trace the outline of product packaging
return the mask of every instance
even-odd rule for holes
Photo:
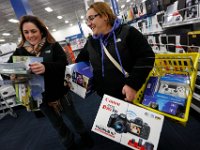
[[[95,121],[91,130],[103,136],[112,140],[128,147],[132,149],[139,150],[157,150],[158,145],[161,131],[163,126],[164,116],[150,111],[132,104],[116,98],[106,95],[104,95],[96,117]]]
[[[65,77],[65,79],[64,84],[66,88],[70,88],[69,89],[83,98],[85,98],[93,92],[92,81],[93,76],[92,72],[92,68],[89,63],[83,62],[78,62],[80,63],[73,64],[66,66]]]

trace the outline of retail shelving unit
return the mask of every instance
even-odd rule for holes
[[[1,119],[7,115],[10,115],[16,118],[17,116],[17,114],[13,111],[12,107],[16,105],[15,101],[16,97],[15,91],[13,87],[11,86],[13,85],[0,85],[0,119]]]
[[[10,115],[14,117],[17,117],[16,112],[15,114],[12,108],[13,107],[19,105],[17,104],[16,103],[16,99],[14,87],[10,84],[3,84],[5,83],[0,75],[0,119],[6,116],[6,115]],[[0,45],[0,63],[2,63],[7,62],[7,61],[14,51],[16,49],[17,45],[14,43],[5,43],[7,44]]]
[[[72,49],[75,56],[76,58],[77,56],[82,48],[83,48],[86,42],[86,39],[83,34],[76,34],[78,35],[75,35],[67,37],[66,36],[66,40],[69,44],[70,43]]]
[[[196,33],[188,34],[193,31],[200,30],[200,1],[190,0],[165,1],[163,0],[146,0],[142,1],[135,1],[131,8],[133,16],[133,20],[130,21],[130,19],[126,22],[133,26],[145,35],[148,41],[155,53],[181,53],[190,52],[191,49],[195,50],[195,52],[200,52],[200,41],[194,43],[190,43],[189,37],[200,37]],[[198,69],[198,73],[192,102],[191,107],[200,113],[200,69]],[[132,14],[126,12],[126,18],[131,18],[127,14]],[[196,38],[197,40],[200,38]]]

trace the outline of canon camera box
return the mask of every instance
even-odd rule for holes
[[[71,88],[69,89],[80,96],[80,97],[85,98],[90,94],[93,92],[92,83],[93,74],[92,72],[92,68],[90,64],[86,62],[81,62],[77,63],[66,66],[65,77],[65,83],[64,83],[67,88]]]
[[[156,150],[158,146],[160,135],[162,129],[164,118],[165,117],[161,115],[142,108],[126,102],[107,95],[104,95],[96,117],[95,121],[91,130],[99,134],[133,149],[138,150]]]

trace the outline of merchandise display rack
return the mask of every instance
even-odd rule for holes
[[[12,108],[8,103],[6,99],[6,98],[3,97],[1,93],[0,96],[1,97],[0,104],[0,109],[1,107],[0,112],[0,120],[6,116],[6,115],[10,115],[15,118],[17,118],[17,115]]]
[[[165,29],[165,28],[169,28],[174,27],[187,25],[191,24],[200,23],[200,16],[199,5],[192,5],[194,6],[187,7],[176,11],[170,14],[165,14],[163,17],[163,23],[162,27]],[[196,16],[192,16],[188,17],[186,16],[187,14],[192,9],[198,10],[197,11]],[[168,19],[168,18],[169,18],[174,21],[171,22],[169,21],[170,22],[164,21]],[[183,17],[181,20],[181,14],[185,14],[184,20]]]
[[[1,74],[0,75],[0,119],[2,119],[6,116],[9,115],[15,118],[17,118],[17,114],[14,112],[13,107],[14,107],[20,104],[16,104],[16,98],[15,94],[14,87],[12,87],[12,82],[8,82],[2,79]],[[0,45],[0,61],[2,64],[8,61],[9,58],[15,50],[17,46],[17,44],[15,43],[8,43]],[[11,96],[10,94],[11,92]]]
[[[186,53],[192,50],[197,50],[194,52],[200,52],[200,47],[198,39],[199,39],[199,33],[200,27],[199,29],[200,19],[200,1],[184,0],[185,1],[179,0],[176,1],[166,2],[164,6],[161,2],[162,7],[158,7],[158,4],[155,10],[153,16],[150,10],[143,13],[135,13],[133,10],[133,20],[127,22],[132,26],[139,30],[147,39],[153,50],[156,54],[160,54],[179,53]],[[199,80],[200,74],[197,79],[198,85],[196,82],[195,88],[199,92],[194,91],[192,99],[191,107],[200,114],[200,93]],[[137,6],[137,10],[140,11],[140,5],[146,5],[145,2],[135,2],[135,6]],[[198,69],[198,74],[200,73],[200,69]],[[155,6],[153,3],[151,6]],[[200,66],[200,61],[199,64]]]

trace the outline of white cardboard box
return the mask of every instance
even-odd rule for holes
[[[90,94],[93,92],[92,83],[93,74],[92,73],[92,69],[89,63],[84,62],[80,62],[80,63],[73,64],[66,66],[65,77],[65,85],[70,87],[70,90],[77,94],[83,98],[85,98]]]
[[[145,109],[115,98],[107,95],[104,95],[96,117],[95,121],[91,130],[99,134],[133,149],[138,150],[156,150],[158,146],[160,135],[162,129],[164,118],[164,116],[155,113]]]

